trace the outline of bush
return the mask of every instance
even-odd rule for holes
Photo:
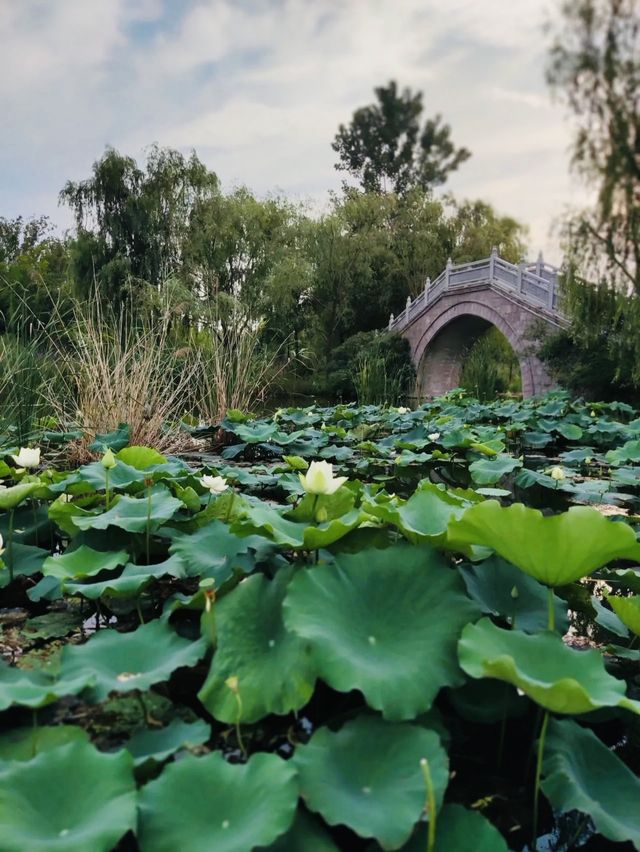
[[[464,357],[460,381],[461,386],[471,393],[481,401],[487,401],[495,398],[498,393],[508,391],[517,392],[521,390],[521,377],[518,359],[505,337],[495,328],[491,328],[472,345]]]
[[[316,391],[341,400],[357,400],[361,403],[395,404],[410,393],[415,381],[415,370],[411,360],[410,348],[407,340],[398,335],[385,332],[371,331],[353,335],[335,349],[326,365],[326,377],[316,385]]]

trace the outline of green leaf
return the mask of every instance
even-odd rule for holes
[[[20,669],[0,661],[0,711],[15,705],[20,705],[32,708],[39,708],[51,703],[66,695],[74,695],[80,692],[93,682],[94,678],[90,670],[79,671],[73,675],[56,678],[49,671]]]
[[[522,461],[507,454],[501,454],[494,458],[485,458],[475,461],[469,465],[469,471],[471,474],[473,481],[479,485],[493,485],[509,473],[511,473],[515,470],[522,467]]]
[[[585,713],[603,707],[622,707],[640,714],[640,703],[626,697],[626,683],[607,674],[601,653],[595,649],[580,651],[567,647],[558,634],[550,632],[528,635],[517,630],[505,630],[496,626],[487,618],[475,624],[466,626],[459,642],[459,663],[466,673],[475,678],[490,677],[505,681],[514,685],[547,710],[558,713],[573,714]]]
[[[120,450],[117,454],[117,458],[132,467],[142,471],[147,469],[155,465],[161,465],[167,463],[167,458],[156,450],[152,448],[144,446],[128,446]]]
[[[621,448],[607,451],[605,458],[611,464],[616,465],[625,464],[630,461],[636,462],[640,461],[640,440],[632,440],[626,442]]]
[[[561,721],[551,719],[548,730],[543,767],[542,789],[555,810],[562,812],[577,810],[589,816],[600,834],[614,842],[629,841],[640,850],[640,780],[591,730],[584,728],[569,719]]]
[[[157,577],[163,575],[155,570],[156,566],[136,565],[129,562],[120,576],[96,582],[85,582],[75,583],[67,581],[63,582],[63,590],[70,595],[79,595],[89,600],[96,600],[104,596],[108,596],[124,598],[138,595],[141,590],[147,586]]]
[[[102,453],[109,449],[117,451],[128,445],[130,438],[130,427],[125,423],[120,423],[116,429],[107,433],[96,434],[94,441],[89,445],[88,449],[93,452]]]
[[[17,484],[0,490],[0,509],[8,510],[14,509],[30,495],[40,487],[42,483],[38,482],[26,482]]]
[[[61,673],[66,678],[80,677],[84,673],[91,673],[95,678],[95,685],[92,691],[94,701],[105,700],[111,692],[127,692],[134,689],[145,690],[155,684],[169,679],[173,671],[181,667],[196,665],[206,651],[206,644],[203,639],[195,642],[179,637],[166,623],[157,620],[142,626],[130,633],[119,633],[114,630],[99,631],[85,644],[65,647],[62,652]]]
[[[613,610],[626,627],[628,627],[635,635],[640,635],[640,595],[625,597],[612,595],[608,595],[607,599]]]
[[[138,836],[141,852],[174,852],[183,848],[187,838],[189,852],[242,852],[270,844],[290,828],[296,810],[298,794],[293,765],[272,754],[260,753],[253,755],[245,765],[226,763],[220,752],[215,752],[199,759],[190,755],[165,767],[159,778],[146,784],[140,792],[140,822]]]
[[[98,515],[81,516],[74,518],[75,525],[81,530],[94,529],[106,529],[110,526],[115,526],[130,532],[145,532],[148,524],[151,531],[157,530],[160,525],[172,518],[175,513],[182,507],[182,501],[174,498],[167,490],[152,492],[150,506],[146,495],[140,498],[136,498],[124,495],[115,499],[111,508],[107,511]]]
[[[342,538],[366,519],[366,515],[358,509],[354,509],[342,516],[323,523],[311,524],[286,519],[279,511],[263,502],[249,507],[247,511],[247,518],[233,527],[241,536],[255,533],[265,535],[281,547],[297,549],[313,550],[323,547],[327,547]]]
[[[79,740],[40,753],[30,761],[10,763],[0,771],[0,818],[3,852],[106,852],[110,852],[126,832],[136,827],[136,790],[132,772],[132,759],[127,753],[103,754],[86,742]]]
[[[287,464],[290,469],[297,471],[303,471],[308,470],[309,464],[306,460],[299,456],[291,456],[283,455],[282,457],[283,461]]]
[[[169,550],[171,554],[178,556],[186,567],[186,576],[213,578],[218,588],[231,577],[239,555],[248,553],[249,542],[232,533],[227,525],[217,519],[193,533],[181,535],[174,540]]]
[[[71,725],[57,725],[53,726],[46,726],[15,728],[0,735],[0,761],[28,761],[40,753],[77,740],[89,743],[89,735],[82,727]]]
[[[548,590],[537,581],[503,559],[494,556],[475,565],[464,565],[460,568],[469,595],[481,605],[484,612],[500,616],[508,620],[511,625],[525,632],[534,633],[546,629],[547,624]],[[568,628],[569,623],[566,604],[554,594],[554,603],[556,626],[563,635]]]
[[[459,574],[451,569],[440,555],[426,546],[422,548],[399,545],[385,550],[367,550],[354,555],[340,554],[335,563],[300,571],[291,582],[284,606],[286,627],[310,642],[318,673],[330,686],[340,691],[360,690],[371,707],[381,711],[387,719],[410,719],[427,710],[441,687],[459,683],[461,678],[456,657],[456,642],[464,625],[479,614],[477,606],[467,597]]]
[[[161,729],[142,729],[136,733],[123,745],[132,756],[136,767],[149,761],[158,762],[163,761],[180,749],[201,745],[211,737],[211,727],[203,720],[199,719],[192,723],[188,723],[178,718],[174,718],[167,726]]]
[[[222,598],[215,606],[217,630],[217,646],[208,678],[198,694],[199,699],[214,717],[222,722],[233,723],[238,719],[238,706],[235,696],[225,684],[226,679],[233,676],[238,678],[238,687],[242,705],[240,721],[252,723],[271,713],[281,715],[302,708],[312,696],[315,679],[315,669],[311,661],[308,644],[285,628],[282,618],[282,605],[292,573],[291,569],[280,569],[271,582],[260,574],[244,579],[233,591]]]
[[[44,560],[42,570],[44,575],[55,577],[61,581],[83,577],[94,576],[105,570],[112,570],[120,566],[125,565],[129,557],[127,551],[121,550],[114,552],[105,552],[97,551],[85,545],[82,545],[74,550],[68,551],[59,556],[51,556]]]
[[[290,829],[262,852],[303,852],[340,852],[325,829],[304,809],[298,808],[294,822]]]
[[[43,564],[48,555],[48,551],[34,546],[14,542],[12,546],[6,545],[2,558],[4,564],[4,568],[0,568],[0,588],[7,585],[10,577],[9,568],[13,567],[14,576],[31,576],[42,570]]]
[[[346,724],[337,733],[323,727],[316,731],[307,745],[298,746],[291,761],[299,773],[301,794],[310,809],[319,813],[329,825],[346,825],[363,838],[376,838],[384,849],[398,849],[409,837],[424,808],[426,793],[420,762],[422,758],[428,759],[438,807],[441,803],[448,781],[448,761],[437,734],[424,728],[404,723],[386,722],[376,716],[360,716]]]
[[[499,831],[478,811],[469,810],[458,804],[445,804],[438,815],[435,852],[508,852],[507,843]],[[427,826],[421,824],[409,842],[402,848],[402,852],[424,852],[427,848]]]
[[[504,509],[497,501],[491,500],[470,507],[459,520],[452,521],[449,527],[448,544],[452,547],[471,545],[483,545],[491,548],[502,557],[536,579],[550,586],[566,585],[585,576],[614,559],[640,559],[640,548],[633,530],[627,523],[609,521],[598,511],[589,507],[573,507],[567,512],[549,517],[543,516],[540,511],[516,503]]]
[[[577,441],[581,439],[583,435],[583,430],[575,424],[564,422],[558,424],[554,427],[556,431],[566,439],[566,440]]]

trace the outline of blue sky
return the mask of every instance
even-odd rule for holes
[[[355,107],[371,102],[374,87],[394,78],[400,85],[422,90],[427,114],[441,112],[452,127],[455,141],[472,149],[473,156],[446,186],[460,197],[485,199],[529,225],[532,254],[542,247],[550,260],[559,260],[558,239],[551,229],[567,205],[583,202],[584,196],[567,172],[571,127],[561,108],[552,103],[544,81],[546,41],[542,26],[558,6],[555,0],[58,0],[6,0],[0,4],[0,216],[48,214],[61,228],[70,224],[69,212],[57,205],[57,195],[67,179],[82,179],[108,144],[140,159],[150,142],[196,151],[228,188],[244,183],[261,195],[276,191],[309,203],[311,210],[321,211],[341,180],[330,145],[339,123],[348,120]]]

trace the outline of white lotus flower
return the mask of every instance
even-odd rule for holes
[[[409,408],[402,406],[401,406],[396,409],[397,413],[403,415],[409,412],[410,410]]]
[[[223,476],[215,476],[203,475],[200,480],[201,484],[212,494],[219,494],[226,490],[228,486],[227,481]]]
[[[38,467],[40,463],[40,448],[20,448],[18,455],[11,455],[12,458],[18,467],[29,469]]]
[[[565,474],[562,468],[563,467],[555,466],[551,468],[550,473],[551,478],[556,481],[560,481],[565,479]]]
[[[306,474],[299,474],[300,481],[305,491],[310,494],[319,495],[330,495],[334,493],[347,481],[347,477],[333,477],[333,464],[323,460],[311,462]]]
[[[438,441],[440,437],[440,433],[438,432],[434,432],[429,434],[428,435],[428,439],[433,442],[434,442]]]

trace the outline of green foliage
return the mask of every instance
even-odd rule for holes
[[[341,125],[331,146],[340,156],[335,169],[346,171],[358,180],[362,188],[368,192],[384,192],[391,190],[400,193],[416,186],[426,189],[444,183],[449,174],[470,157],[470,152],[464,148],[456,149],[451,139],[451,131],[439,114],[419,125],[423,109],[422,92],[412,93],[409,88],[400,93],[394,80],[387,85],[375,89],[377,103],[356,110],[349,126]]]
[[[466,352],[463,360],[460,385],[481,401],[488,401],[495,398],[498,393],[506,391],[515,392],[521,391],[521,376],[518,358],[502,333],[496,328],[490,328]]]

